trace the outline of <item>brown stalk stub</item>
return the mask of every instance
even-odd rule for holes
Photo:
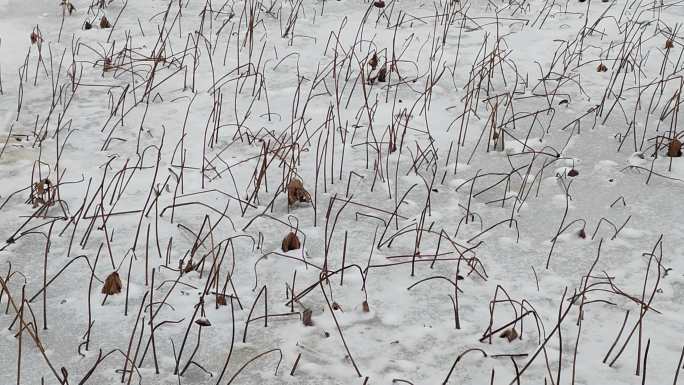
[[[302,314],[302,321],[305,327],[306,326],[313,326],[312,315],[312,310],[308,309],[305,309]]]
[[[367,301],[363,301],[362,306],[363,312],[367,312],[366,313],[370,311],[368,302]]]
[[[681,149],[682,143],[677,138],[673,138],[668,146],[668,153],[667,153],[669,157],[681,157],[682,153]]]
[[[106,279],[103,287],[101,291],[103,295],[104,294],[109,295],[113,295],[121,293],[122,287],[122,283],[118,273],[113,271]]]
[[[665,48],[669,50],[670,49],[674,48],[674,41],[672,39],[668,39],[665,44]]]
[[[512,329],[507,329],[503,332],[501,333],[499,337],[501,338],[505,338],[509,341],[507,342],[511,342],[514,340],[519,336],[517,332],[514,328],[510,328]]]
[[[283,239],[281,247],[283,252],[287,252],[291,250],[295,250],[300,248],[301,244],[298,238],[294,232],[291,232]]]
[[[310,195],[304,188],[303,183],[301,180],[294,178],[287,185],[288,200],[288,204],[291,206],[298,202],[302,202],[307,203],[311,201]]]
[[[607,72],[608,70],[607,66],[605,64],[601,63],[600,63],[597,68],[597,72]]]

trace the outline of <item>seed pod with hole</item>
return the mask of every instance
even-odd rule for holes
[[[101,291],[102,293],[108,295],[113,295],[121,293],[122,287],[122,283],[118,273],[113,271],[106,279]]]

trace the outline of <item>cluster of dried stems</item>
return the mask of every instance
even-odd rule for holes
[[[588,42],[608,20],[605,13],[590,25],[588,1],[584,24],[573,40],[559,42],[549,66],[540,66],[536,82],[519,72],[507,46],[506,35],[486,33],[468,71],[456,115],[447,128],[453,138],[446,152],[435,145],[428,116],[438,84],[456,81],[462,32],[501,23],[541,29],[557,11],[557,2],[547,2],[535,15],[528,0],[496,2],[496,17],[471,17],[464,1],[442,1],[431,16],[420,18],[402,11],[395,1],[369,3],[351,46],[341,38],[343,26],[328,35],[324,53],[331,61],[321,64],[312,79],[298,75],[289,121],[271,110],[267,74],[292,59],[290,53],[274,64],[262,60],[267,46],[259,42],[264,25],[276,19],[289,47],[307,36],[297,27],[306,10],[303,0],[289,2],[287,7],[274,1],[246,0],[240,9],[206,0],[195,26],[188,31],[188,1],[173,1],[137,31],[120,30],[119,23],[129,2],[94,0],[86,12],[85,31],[96,25],[108,32],[106,43],[92,46],[76,38],[59,54],[36,25],[30,36],[31,45],[18,74],[16,123],[35,115],[30,133],[13,134],[39,150],[28,185],[9,195],[0,206],[6,212],[23,194],[34,210],[7,239],[1,250],[17,250],[29,238],[44,236],[42,284],[32,295],[21,282],[22,272],[10,268],[0,280],[0,299],[17,341],[17,385],[21,380],[26,335],[59,384],[86,384],[107,360],[120,359],[121,383],[130,384],[147,361],[160,374],[158,328],[185,324],[183,336],[170,341],[175,364],[173,372],[180,379],[192,367],[212,375],[202,358],[202,333],[212,326],[205,308],[213,298],[216,309],[230,307],[233,335],[216,385],[225,383],[236,339],[236,306],[242,311],[247,297],[236,290],[236,243],[262,255],[253,264],[256,294],[244,324],[242,342],[246,342],[250,323],[282,318],[313,327],[316,317],[331,316],[354,374],[370,383],[355,358],[336,315],[343,308],[334,298],[332,279],[338,276],[343,287],[345,271],[357,271],[363,282],[361,312],[371,312],[365,285],[372,271],[410,265],[410,276],[429,274],[406,288],[411,291],[430,281],[448,282],[455,329],[461,329],[460,303],[465,278],[485,283],[489,278],[481,251],[485,235],[502,228],[520,238],[517,215],[527,202],[539,196],[543,178],[568,159],[563,150],[582,127],[623,119],[626,130],[618,135],[617,152],[626,146],[652,161],[645,184],[654,176],[676,180],[653,170],[657,157],[681,157],[681,140],[677,120],[684,81],[679,31],[659,24],[651,38],[652,26],[639,20],[645,11],[660,15],[662,5],[614,19],[622,37],[597,59],[588,61]],[[570,296],[567,287],[560,300],[557,319],[550,326],[527,299],[513,299],[499,284],[488,306],[490,315],[479,343],[492,344],[495,335],[511,343],[535,335],[537,348],[526,353],[493,356],[480,348],[468,349],[456,358],[443,383],[448,384],[458,362],[469,352],[478,351],[485,357],[509,356],[517,374],[511,383],[519,383],[538,356],[544,356],[544,383],[560,384],[565,353],[562,333],[576,327],[577,338],[572,350],[572,384],[585,309],[590,306],[637,306],[638,314],[628,328],[630,310],[603,361],[612,367],[636,340],[635,372],[645,383],[650,338],[645,343],[644,323],[667,270],[662,263],[662,236],[648,254],[641,296],[627,293],[608,273],[595,271],[607,225],[614,240],[632,217],[617,225],[604,216],[597,222],[590,239],[600,238],[596,260]],[[69,369],[55,364],[46,353],[32,303],[42,300],[42,331],[47,330],[49,315],[48,289],[75,268],[88,271],[87,326],[77,352],[89,351],[96,327],[90,296],[99,284],[105,307],[108,296],[125,295],[124,315],[137,302],[134,324],[124,348],[99,353],[81,379],[69,379]],[[73,99],[93,84],[84,81],[93,72],[118,82],[107,89],[109,112],[100,130],[103,138],[99,151],[110,153],[126,140],[125,126],[139,127],[134,156],[122,162],[113,155],[101,168],[101,179],[65,180],[68,170],[62,163],[74,128],[69,114]],[[446,179],[464,173],[456,167],[488,152],[503,152],[509,142],[520,146],[522,151],[505,155],[511,169],[501,172],[474,172],[453,190],[467,199],[458,207],[456,232],[431,222],[434,198]],[[568,88],[585,95],[580,74],[608,77],[603,97],[592,109],[559,128],[569,136],[564,147],[536,149],[529,138],[546,135],[558,125],[557,109],[571,102]],[[164,90],[174,82],[191,94],[179,142],[169,144],[164,126],[155,143],[145,146],[148,111],[169,97]],[[258,263],[271,255],[292,264],[293,282],[286,282],[286,313],[269,313],[269,285],[259,285]],[[377,225],[366,266],[346,261],[348,229],[344,229],[344,244],[338,245],[341,216]],[[575,168],[557,177],[567,201],[544,266],[549,270],[561,235],[573,228],[579,238],[587,238],[590,219],[568,219],[573,179],[580,173]],[[305,232],[277,217],[284,210],[323,227],[322,266],[308,261]],[[658,79],[630,87],[627,81],[645,70],[641,46],[655,37],[664,41]],[[196,96],[203,91],[212,99],[200,148],[188,140],[188,117]],[[433,32],[415,60],[407,56],[396,35],[414,24],[432,25]],[[171,319],[164,310],[180,287],[195,288],[199,295],[189,318]],[[50,84],[50,105],[40,112],[25,108],[24,94],[41,82]],[[288,126],[280,132],[253,128],[255,107],[264,108],[267,120],[279,118]],[[390,47],[369,44],[368,25],[389,30],[394,36]],[[264,242],[278,243],[254,229],[269,226],[280,230],[282,253],[264,251]],[[275,347],[241,363],[226,382],[230,384],[250,363],[275,354],[279,367],[284,352]],[[322,91],[331,98],[321,122],[310,119],[309,111]],[[145,199],[133,209],[122,209],[133,185],[146,185]],[[491,221],[475,210],[475,201],[506,210],[504,219]],[[413,250],[373,261],[373,249],[386,250],[407,240]],[[223,154],[232,145],[244,145],[256,154],[231,163]],[[50,244],[64,241],[68,262],[49,277],[47,272],[58,265]],[[318,279],[296,287],[296,266],[317,271]],[[136,274],[144,276],[145,291],[141,298],[129,295],[129,283]],[[78,184],[84,192],[76,207],[59,193]],[[389,206],[350,193],[361,182]],[[162,229],[172,223],[192,243],[187,249]],[[202,224],[184,222],[184,208],[202,209]],[[317,315],[303,300],[314,292],[327,311]],[[137,44],[133,33],[151,34],[153,24],[156,35],[152,47]],[[115,226],[134,223],[131,239],[115,238]],[[213,207],[203,198],[217,193],[228,201],[225,207]],[[421,181],[402,191],[400,174],[418,176]],[[62,0],[63,18],[80,16],[69,0]],[[233,172],[252,164],[249,179],[238,184]],[[389,123],[376,116],[380,102],[393,111]],[[364,170],[349,165],[350,153],[363,154]],[[211,86],[204,90],[198,75],[210,65]],[[301,175],[303,158],[314,160],[308,180]],[[410,197],[423,199],[414,214],[405,209]],[[558,355],[555,365],[547,347],[555,336]],[[155,286],[155,276],[164,271],[176,276]],[[229,204],[238,205],[239,218],[229,216]],[[532,112],[518,112],[532,102],[541,107]],[[184,279],[190,274],[204,284],[196,287]],[[447,62],[446,53],[456,46],[455,62]],[[290,374],[294,376],[303,354],[298,353]],[[359,110],[353,111],[352,94],[361,99]],[[567,321],[572,309],[577,309],[574,326]],[[413,127],[416,119],[424,119],[425,130]],[[535,325],[527,332],[523,322],[531,317]],[[650,115],[660,107],[660,118],[654,123]],[[97,59],[90,62],[80,59],[88,53]],[[261,299],[264,314],[254,313]],[[413,140],[416,131],[429,140]],[[317,4],[323,17],[326,1]],[[399,99],[411,91],[412,101]],[[57,42],[65,40],[61,26]],[[1,160],[11,133],[0,152]],[[229,237],[220,229],[232,228]]]

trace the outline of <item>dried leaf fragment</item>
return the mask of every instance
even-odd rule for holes
[[[505,338],[509,341],[507,342],[511,342],[514,340],[519,336],[517,332],[514,328],[510,328],[501,333],[499,337],[501,338]]]
[[[226,306],[227,304],[226,296],[222,294],[217,294],[216,297],[216,301],[217,305],[222,306]]]
[[[668,153],[667,153],[669,157],[681,157],[682,154],[681,149],[682,143],[677,138],[673,138],[668,146]]]
[[[109,295],[113,295],[121,293],[122,287],[122,283],[118,273],[115,271],[110,274],[106,279],[103,287],[101,291],[103,295],[104,294]]]
[[[310,194],[304,189],[303,182],[298,179],[294,178],[288,183],[287,187],[288,199],[288,204],[291,206],[298,202],[311,202]]]
[[[291,250],[295,250],[300,248],[301,244],[298,238],[294,232],[291,232],[283,239],[281,247],[283,252],[287,252]]]
[[[100,20],[100,28],[104,29],[111,28],[111,25],[109,21],[106,17],[107,16],[102,16],[102,17]]]

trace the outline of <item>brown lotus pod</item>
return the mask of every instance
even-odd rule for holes
[[[106,279],[103,287],[101,291],[103,295],[104,294],[109,295],[113,295],[121,293],[122,287],[122,283],[118,273],[115,271],[110,274]]]
[[[85,30],[89,30],[92,29],[92,23],[88,21],[87,20],[84,24],[84,28]]]
[[[579,175],[579,172],[575,169],[574,168],[570,170],[569,171],[567,175],[571,177],[574,177]]]
[[[366,313],[370,311],[368,302],[364,300],[362,304],[362,305],[363,312],[367,312]]]
[[[377,67],[378,63],[378,60],[377,53],[374,53],[370,60],[369,59],[368,64],[373,70]]]
[[[34,31],[34,32],[31,33],[30,38],[32,44],[35,44],[41,41],[42,39],[38,33]]]
[[[41,195],[45,193],[45,187],[44,183],[40,182],[35,182],[34,184],[34,188],[37,194],[41,194]]]
[[[507,329],[503,332],[501,333],[499,337],[501,338],[505,338],[509,341],[507,342],[511,342],[514,340],[519,336],[517,332],[514,328],[510,328],[512,329]]]
[[[187,274],[195,270],[195,267],[193,263],[192,259],[188,260],[188,261],[183,269],[183,272]]]
[[[227,304],[226,296],[221,294],[217,294],[216,297],[216,301],[217,305],[222,306],[226,306]]]
[[[107,56],[104,60],[103,67],[104,71],[106,72],[110,71],[114,68],[112,63],[112,59],[108,57]]]
[[[50,188],[52,183],[48,178],[44,179],[34,183],[34,188],[37,194],[42,195],[46,193]]]
[[[578,235],[580,238],[585,239],[586,239],[586,233],[584,228],[583,228],[579,230]]]
[[[380,82],[386,82],[387,73],[387,69],[386,65],[383,65],[378,72],[377,76],[377,80]]]
[[[303,312],[302,317],[302,321],[305,327],[306,326],[313,326],[312,315],[312,311],[309,309],[305,309]]]
[[[607,66],[605,64],[601,63],[600,63],[597,68],[597,72],[607,72],[608,70]]]
[[[100,21],[100,28],[104,29],[111,28],[111,25],[109,21],[106,17],[107,16],[102,16],[101,20]]]
[[[339,304],[337,302],[333,302],[332,305],[332,309],[334,310],[338,310],[343,311]]]
[[[384,8],[386,5],[384,0],[378,0],[374,2],[373,5],[378,8]]]
[[[283,252],[287,252],[291,250],[295,250],[300,248],[301,244],[298,238],[294,232],[291,232],[283,239],[281,247]]]
[[[681,157],[682,154],[681,149],[682,144],[677,138],[673,138],[668,146],[668,151],[667,153],[669,157]]]
[[[670,49],[674,48],[674,41],[672,39],[668,39],[665,44],[665,48],[669,50]]]
[[[287,186],[288,200],[288,204],[291,206],[298,202],[311,202],[310,195],[304,188],[303,183],[300,179],[293,178],[288,184]]]
[[[195,320],[195,323],[202,327],[207,327],[211,326],[211,322],[205,317],[200,317]]]

